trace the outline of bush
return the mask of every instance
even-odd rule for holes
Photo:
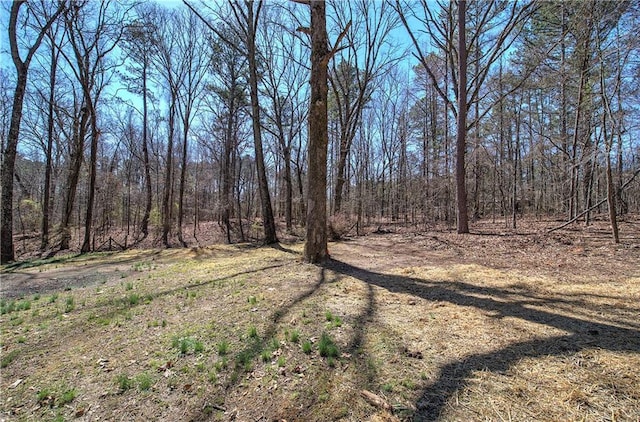
[[[341,213],[333,216],[330,216],[328,220],[328,232],[330,239],[335,241],[340,240],[353,228],[353,225],[349,219],[346,215]]]

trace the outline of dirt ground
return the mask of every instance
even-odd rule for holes
[[[640,219],[629,218],[621,224],[622,243],[612,244],[605,221],[586,227],[576,225],[547,234],[555,222],[527,222],[514,232],[503,225],[478,221],[469,235],[458,235],[443,228],[409,229],[388,225],[373,233],[329,244],[332,260],[322,267],[301,263],[302,243],[284,243],[277,247],[214,246],[164,250],[152,249],[78,256],[71,254],[2,268],[0,290],[3,302],[0,420],[311,420],[380,421],[403,420],[640,420]],[[325,337],[336,347],[336,353],[322,349]]]

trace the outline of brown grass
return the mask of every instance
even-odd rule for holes
[[[301,244],[256,248],[248,245],[166,250],[143,250],[62,258],[3,269],[2,278],[3,307],[29,301],[29,309],[15,309],[0,316],[2,351],[0,418],[7,420],[147,420],[347,420],[351,421],[432,420],[599,420],[640,421],[640,292],[639,245],[631,239],[617,247],[600,238],[566,231],[551,235],[481,234],[461,236],[442,231],[423,233],[374,235],[329,245],[333,260],[322,268],[300,263]],[[340,356],[334,360],[318,355],[321,333],[327,333],[339,347]],[[393,408],[391,413],[364,400],[361,390],[371,391]],[[218,345],[224,341],[230,346],[226,356],[218,354]],[[301,343],[312,341],[313,353],[304,354]],[[65,391],[75,390],[74,399],[64,404]],[[185,340],[186,353],[180,353],[180,340]],[[293,332],[299,333],[298,343],[291,340]],[[131,383],[122,391],[122,379]],[[255,326],[256,337],[248,335]]]

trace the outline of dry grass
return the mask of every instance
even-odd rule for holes
[[[29,302],[29,307],[0,315],[3,360],[0,407],[4,420],[281,420],[537,420],[640,421],[640,277],[633,245],[619,248],[599,242],[576,255],[571,251],[579,241],[561,247],[554,238],[521,237],[517,249],[511,236],[462,237],[441,232],[418,235],[371,236],[329,246],[334,260],[322,268],[300,263],[301,244],[272,248],[229,246],[67,257],[3,270],[3,305]],[[320,356],[318,345],[324,332],[337,344],[340,354],[336,359]],[[369,390],[391,405],[392,414],[369,404],[359,392]],[[311,353],[303,353],[302,344],[309,340],[313,345]],[[226,355],[219,352],[221,343],[229,345]],[[596,262],[602,254],[612,258]]]

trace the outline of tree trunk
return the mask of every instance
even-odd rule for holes
[[[152,184],[150,170],[150,165],[148,147],[148,111],[147,88],[147,71],[148,61],[145,55],[143,63],[142,75],[143,79],[143,133],[142,146],[146,193],[145,210],[142,218],[140,227],[142,234],[142,241],[148,236],[148,227],[151,209],[152,207]]]
[[[284,167],[285,172],[284,176],[285,186],[285,215],[286,229],[288,233],[292,233],[292,212],[293,190],[292,174],[291,165],[291,149],[287,146],[284,152]]]
[[[46,161],[45,168],[45,177],[43,191],[42,218],[42,225],[41,244],[40,249],[43,251],[47,249],[49,245],[50,191],[52,167],[52,153],[54,133],[54,111],[55,91],[57,68],[57,56],[53,36],[51,36],[51,53],[50,76],[49,83],[50,87],[48,104],[47,129]]]
[[[180,176],[178,211],[177,231],[179,241],[183,247],[187,247],[187,243],[184,241],[182,231],[184,209],[183,211],[184,203],[184,194],[186,182],[186,177],[188,137],[189,126],[188,117],[189,113],[185,111],[185,117],[183,120],[183,135],[182,156],[182,160]]]
[[[171,228],[172,212],[172,197],[173,179],[172,175],[173,171],[173,139],[175,128],[175,121],[176,93],[172,92],[171,102],[169,112],[169,133],[167,143],[167,149],[164,192],[163,199],[163,222],[162,241],[165,247],[170,247],[169,239],[169,235]]]
[[[84,240],[81,249],[81,253],[85,253],[90,252],[91,248],[90,240],[93,218],[93,210],[95,198],[95,190],[97,166],[97,153],[99,133],[97,126],[97,120],[96,111],[93,104],[90,104],[91,124],[91,138],[90,159],[89,163],[90,169],[87,206],[85,220],[85,227]],[[91,101],[89,98],[87,101]]]
[[[1,257],[0,261],[3,265],[15,260],[13,240],[13,182],[18,139],[20,128],[24,95],[26,90],[27,76],[28,67],[24,66],[17,67],[18,72],[18,76],[14,95],[10,127],[2,162],[1,182],[2,184],[2,217],[0,242],[1,244]]]
[[[458,81],[458,108],[457,125],[456,148],[456,184],[457,206],[457,234],[469,233],[467,203],[466,178],[465,162],[467,121],[467,65],[466,26],[466,0],[460,0],[458,6],[458,70],[459,74]]]
[[[29,49],[24,61],[20,58],[19,47],[17,37],[18,18],[20,7],[28,2],[25,1],[14,1],[11,6],[9,18],[8,34],[12,60],[16,68],[17,78],[12,107],[10,126],[2,161],[2,167],[0,171],[0,184],[2,192],[1,196],[2,202],[0,220],[0,264],[9,263],[15,259],[15,254],[13,240],[13,180],[15,168],[15,162],[22,115],[23,103],[27,81],[29,65],[43,38],[53,23],[64,9],[67,2],[60,2],[57,11],[49,17],[37,36],[35,41]]]
[[[262,209],[262,214],[264,230],[264,244],[272,244],[278,242],[268,183],[264,161],[264,157],[261,134],[260,109],[258,95],[258,68],[256,57],[255,32],[262,2],[258,1],[258,7],[254,21],[253,0],[247,3],[248,8],[247,21],[248,19],[247,38],[247,49],[249,69],[249,77],[254,143],[258,182]]]
[[[311,263],[320,263],[328,259],[327,240],[327,215],[326,204],[328,127],[327,102],[328,89],[327,80],[327,67],[329,58],[328,41],[326,26],[326,9],[324,1],[311,1],[311,73],[310,82],[311,88],[309,122],[308,158],[309,162],[308,177],[306,232],[306,240],[304,250],[304,261]]]
[[[67,178],[64,203],[64,208],[60,226],[61,239],[60,250],[69,249],[70,245],[71,235],[69,227],[73,216],[75,198],[82,164],[84,149],[84,143],[89,115],[88,111],[86,107],[82,107],[79,116],[75,117],[74,124],[73,135],[74,139],[71,152],[69,172]]]

